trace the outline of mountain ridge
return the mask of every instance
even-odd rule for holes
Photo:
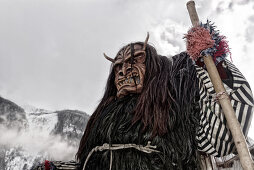
[[[74,159],[80,141],[89,118],[89,116],[85,111],[66,109],[62,110],[50,111],[43,109],[39,109],[32,106],[29,108],[24,108],[13,102],[0,96],[0,135],[2,139],[0,139],[0,170],[17,170],[24,169],[22,170],[30,169],[39,163],[43,162],[45,159],[50,160],[65,161]]]

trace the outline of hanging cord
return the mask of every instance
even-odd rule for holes
[[[220,92],[216,94],[215,99],[216,103],[217,102],[222,99],[229,98],[229,96],[225,90],[224,92]]]
[[[157,152],[157,153],[161,151],[154,150],[158,147],[156,146],[151,145],[151,141],[148,141],[147,145],[146,146],[133,144],[115,144],[109,145],[108,143],[104,143],[102,146],[97,146],[92,149],[89,153],[85,161],[83,168],[83,170],[85,170],[86,165],[89,159],[93,153],[99,151],[110,150],[110,166],[109,170],[113,169],[112,168],[112,162],[113,156],[112,151],[115,150],[119,150],[124,149],[133,148],[142,152],[148,153]]]

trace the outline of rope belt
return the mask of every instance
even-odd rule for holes
[[[83,170],[85,170],[86,165],[89,159],[93,153],[99,151],[110,150],[110,170],[112,169],[112,157],[113,159],[112,152],[113,150],[117,150],[124,149],[133,148],[138,150],[142,152],[148,153],[157,152],[161,152],[156,150],[154,150],[158,147],[156,146],[151,145],[151,141],[148,141],[147,145],[146,146],[133,144],[114,144],[110,145],[107,143],[105,143],[101,146],[97,146],[92,149],[89,153],[85,161],[83,168]]]

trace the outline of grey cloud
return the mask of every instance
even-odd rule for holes
[[[216,6],[216,11],[217,13],[221,13],[226,10],[230,10],[233,11],[235,7],[235,6],[240,5],[246,5],[250,3],[250,0],[233,0],[229,1],[219,1],[217,7]]]
[[[236,2],[238,5],[245,5],[249,3],[251,1],[249,0],[240,0]]]
[[[233,1],[219,1],[219,3],[218,3],[216,8],[216,12],[219,14],[225,11],[226,10],[231,10],[232,11],[235,4]]]
[[[164,41],[165,41],[170,44],[174,46],[174,47],[178,47],[179,49],[178,53],[179,52],[180,52],[184,50],[184,44],[183,35],[184,37],[183,33],[179,32],[178,33],[172,25],[171,27],[167,27],[165,28],[165,32],[162,32],[161,36],[161,40]]]
[[[249,17],[248,20],[252,22],[254,25],[254,15],[253,15]]]
[[[228,7],[231,11],[233,8],[233,2],[230,2],[228,6]]]
[[[245,37],[247,42],[252,43],[254,39],[254,24],[249,26],[248,26],[245,33]]]

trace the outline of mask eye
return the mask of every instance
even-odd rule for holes
[[[136,63],[144,63],[145,61],[146,56],[145,58],[146,55],[142,53],[135,56]]]
[[[119,76],[123,76],[123,72],[119,72]]]
[[[115,73],[119,72],[120,69],[121,71],[122,65],[123,64],[118,64],[114,66],[114,69]]]

